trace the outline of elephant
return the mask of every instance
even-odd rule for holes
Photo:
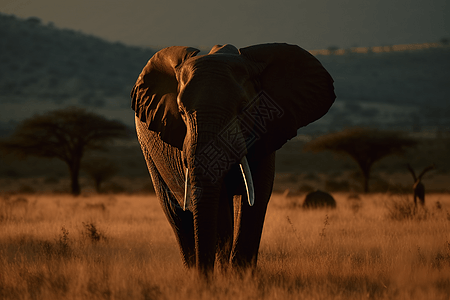
[[[142,70],[131,92],[131,106],[135,113],[136,131],[158,199],[177,239],[184,265],[208,277],[218,268],[225,270],[255,270],[267,206],[272,192],[275,169],[275,151],[297,134],[297,130],[325,115],[335,100],[333,81],[331,76],[317,59],[299,46],[280,43],[254,45],[239,49],[231,44],[214,46],[208,54],[199,54],[199,50],[191,47],[175,46],[162,49],[153,55]]]

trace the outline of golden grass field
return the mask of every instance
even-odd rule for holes
[[[142,194],[90,195],[77,197],[61,194],[14,194],[2,197],[0,203],[0,299],[450,299],[450,194],[428,194],[426,209],[413,214],[411,203],[406,196],[379,194],[360,195],[358,200],[347,193],[335,194],[337,210],[304,210],[300,207],[304,196],[287,197],[279,194],[273,194],[269,207],[263,234],[257,271],[253,274],[238,275],[217,273],[211,282],[205,283],[198,280],[194,272],[185,270],[182,265],[175,239],[155,196]]]

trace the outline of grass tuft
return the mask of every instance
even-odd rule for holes
[[[328,219],[329,221],[328,215],[325,215],[325,217],[322,229],[320,233],[319,232],[319,236],[322,238],[325,238],[326,234],[326,229],[328,225],[329,227],[329,223]]]
[[[95,224],[93,223],[88,223],[82,222],[84,228],[83,235],[84,236],[89,240],[94,243],[98,242],[101,240],[106,240],[106,238],[104,234],[100,233]]]
[[[71,255],[72,251],[69,244],[69,232],[63,225],[61,228],[61,233],[57,242],[57,251],[56,249],[57,254],[63,256],[63,257],[67,257]]]
[[[409,200],[407,196],[398,196],[390,199],[386,204],[387,214],[389,219],[398,221],[409,220],[424,220],[429,217],[429,213],[426,207],[415,206],[413,202]]]

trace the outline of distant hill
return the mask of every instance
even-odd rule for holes
[[[450,46],[445,44],[433,44],[427,49],[428,45],[403,45],[384,47],[363,48],[334,50],[330,55],[320,55],[321,51],[312,51],[332,75],[335,81],[336,92],[338,99],[328,115],[316,125],[325,126],[329,129],[340,128],[344,126],[363,125],[415,131],[432,130],[450,130],[450,64]]]
[[[120,119],[131,126],[134,120],[130,104],[129,93],[138,75],[149,58],[154,54],[154,50],[128,46],[118,43],[113,43],[75,31],[58,29],[50,24],[44,24],[37,18],[21,19],[0,13],[0,131],[9,131],[19,121],[34,114],[70,105],[82,106],[112,118]],[[450,46],[442,46],[423,50],[381,51],[365,48],[312,51],[334,77],[338,99],[328,114],[320,120],[302,129],[305,134],[339,129],[346,126],[361,125],[420,131],[425,130],[449,130],[450,123]]]
[[[14,99],[19,98],[32,98],[60,103],[76,97],[84,105],[104,106],[110,98],[128,97],[131,88],[144,64],[154,54],[152,50],[126,46],[119,43],[110,43],[95,37],[69,30],[61,30],[49,25],[43,25],[38,19],[34,18],[23,20],[10,16],[0,15],[0,34],[1,64],[0,75],[2,79],[0,83],[0,91],[2,99],[10,97]]]
[[[450,81],[450,47],[439,44],[433,44],[433,47],[420,49],[419,45],[407,45],[410,47],[389,47],[384,51],[375,52],[370,48],[361,48],[367,51],[360,53],[355,50],[349,49],[341,55],[317,55],[318,58],[334,76],[337,83],[336,88],[340,97],[353,102],[362,101],[393,103],[404,105],[427,105],[438,106],[449,103]],[[404,49],[400,51],[389,50],[395,48]],[[372,47],[376,49],[381,47]]]
[[[50,24],[44,26],[38,18],[20,19],[13,16],[0,14],[0,101],[1,105],[0,114],[3,123],[26,116],[31,112],[55,108],[59,106],[76,105],[87,107],[93,109],[119,108],[130,109],[130,91],[138,75],[149,58],[154,54],[154,50],[128,46],[118,43],[111,43],[98,38],[70,30],[64,30],[56,28]]]

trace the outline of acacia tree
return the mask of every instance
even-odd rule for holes
[[[113,120],[109,120],[100,115],[75,107],[62,109],[48,112],[42,115],[36,115],[25,120],[19,125],[11,136],[0,143],[2,149],[23,157],[32,156],[51,158],[57,158],[65,162],[68,166],[71,182],[71,193],[75,195],[80,194],[79,175],[81,164],[81,160],[86,151],[97,150],[105,151],[109,141],[119,138],[127,138],[131,136],[129,130],[123,123]]]
[[[304,151],[308,151],[317,152],[327,150],[348,155],[357,163],[363,176],[363,185],[365,194],[369,191],[369,183],[371,167],[376,162],[387,156],[396,154],[399,155],[403,154],[408,147],[412,147],[416,145],[417,141],[397,131],[386,131],[368,128],[347,128],[342,131],[328,134],[321,136],[305,145]]]

